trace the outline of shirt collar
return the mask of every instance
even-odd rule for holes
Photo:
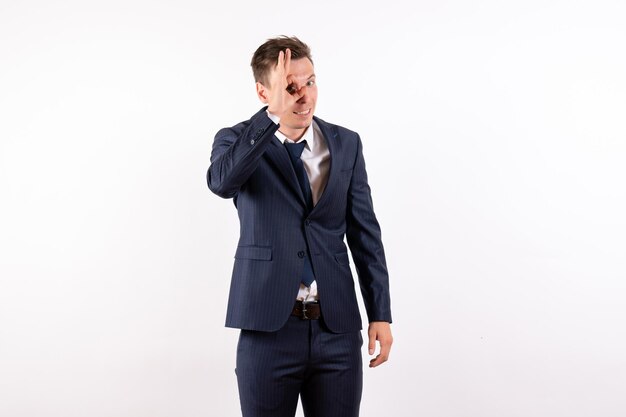
[[[275,132],[275,136],[280,140],[280,142],[284,144],[285,140],[286,140],[292,143],[297,143],[303,140],[306,140],[306,145],[305,145],[308,149],[312,151],[315,147],[315,140],[316,140],[314,132],[316,128],[316,124],[314,120],[307,128],[305,132],[301,138],[296,142],[295,142],[288,138],[278,130]]]

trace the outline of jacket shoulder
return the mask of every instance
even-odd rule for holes
[[[271,120],[267,116],[265,110],[268,107],[263,107],[249,119],[238,123],[229,127],[225,127],[218,130],[215,136],[216,138],[233,135],[237,136],[244,131],[250,126],[254,127],[258,127],[270,125]]]
[[[350,129],[343,126],[328,122],[318,117],[313,117],[318,124],[322,130],[325,130],[336,136],[341,140],[348,141],[357,141],[359,137],[358,133]]]

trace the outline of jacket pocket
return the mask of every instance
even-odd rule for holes
[[[238,259],[247,259],[264,260],[268,261],[272,259],[272,248],[263,246],[238,246],[236,251],[235,258]]]
[[[349,257],[347,252],[339,252],[341,253],[336,253],[334,256],[336,260],[339,264],[348,265],[349,265]]]

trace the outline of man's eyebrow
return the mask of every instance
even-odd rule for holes
[[[313,74],[311,75],[306,79],[308,80],[315,77],[315,74]]]

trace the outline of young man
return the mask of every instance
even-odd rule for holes
[[[342,127],[328,123],[314,116],[318,91],[309,47],[294,36],[269,39],[254,54],[251,62],[258,97],[266,106],[246,121],[220,131],[215,135],[207,178],[209,189],[220,197],[234,199],[240,221],[240,236],[235,255],[225,326],[241,329],[237,350],[236,371],[243,417],[294,417],[299,395],[306,417],[358,417],[362,389],[361,323],[344,235],[351,251],[369,321],[368,336],[369,355],[374,355],[377,340],[380,346],[379,354],[370,361],[370,367],[376,367],[387,360],[392,342],[389,282],[380,228],[374,213],[359,134]]]

